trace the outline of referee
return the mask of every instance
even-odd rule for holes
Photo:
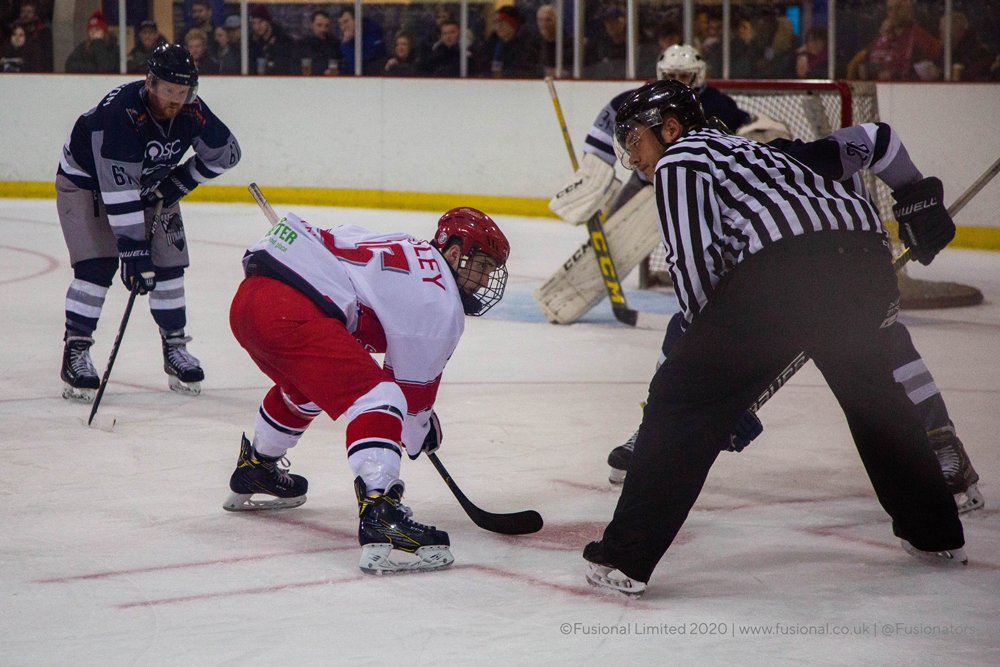
[[[590,584],[635,595],[643,592],[652,572],[684,522],[738,416],[800,351],[810,355],[841,405],[879,501],[893,520],[893,530],[910,553],[939,562],[965,562],[964,537],[957,510],[914,407],[894,380],[884,330],[895,320],[899,299],[887,236],[877,213],[866,198],[835,180],[823,178],[781,151],[726,132],[706,119],[693,91],[675,80],[643,85],[622,104],[616,116],[615,142],[626,167],[640,170],[655,183],[659,218],[670,271],[687,330],[653,377],[629,469],[614,516],[601,539],[584,549]],[[920,182],[904,203],[907,210],[940,209],[908,229],[905,241],[920,261],[928,262],[954,235],[954,226],[941,203],[940,184]]]

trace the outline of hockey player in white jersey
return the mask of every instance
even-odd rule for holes
[[[854,191],[867,192],[861,172],[868,169],[892,190],[900,208],[905,204],[908,190],[925,179],[913,162],[898,134],[887,123],[868,123],[838,130],[820,140],[809,142],[774,139],[769,144],[792,156],[822,176],[850,184]],[[939,390],[903,323],[897,321],[887,329],[888,353],[893,362],[894,376],[916,407],[948,485],[955,498],[960,513],[981,509],[985,501],[978,487],[979,477],[956,431]],[[729,451],[740,451],[762,432],[762,425],[755,415],[746,411],[734,427],[729,444]],[[636,431],[624,444],[614,448],[608,457],[610,483],[620,484],[624,481],[637,435]],[[672,319],[664,340],[657,367],[680,338],[683,331],[683,318],[678,314]],[[930,208],[908,212],[907,218],[918,219],[934,213]]]
[[[411,459],[438,448],[442,438],[441,424],[433,408],[442,373],[463,332],[465,315],[482,315],[501,299],[506,285],[509,243],[492,218],[474,208],[448,210],[439,220],[433,241],[423,241],[403,233],[380,234],[355,226],[317,229],[289,212],[244,257],[245,278],[233,299],[230,316],[233,334],[262,371],[275,383],[259,406],[252,442],[244,436],[224,509],[232,511],[291,508],[306,502],[307,480],[280,466],[287,450],[295,446],[311,422],[322,412],[334,419],[346,416],[347,460],[354,476],[360,518],[361,570],[372,573],[436,569],[453,563],[447,532],[414,521],[402,502],[401,457],[404,450]],[[382,366],[373,359],[372,353],[385,353]]]
[[[624,277],[659,244],[655,206],[648,181],[640,174],[634,173],[623,187],[616,177],[614,167],[616,160],[612,139],[615,115],[622,102],[635,90],[628,90],[614,97],[599,113],[587,135],[579,168],[570,180],[548,203],[551,211],[567,222],[580,225],[602,210],[607,213],[604,229],[618,274]],[[543,312],[550,321],[561,324],[571,323],[584,315],[606,295],[603,281],[588,240],[534,294]],[[657,79],[679,79],[696,91],[707,116],[717,118],[732,130],[748,126],[755,121],[754,117],[739,108],[732,98],[708,84],[706,64],[697,49],[688,45],[673,45],[660,54],[656,65]]]

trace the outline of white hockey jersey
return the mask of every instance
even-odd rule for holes
[[[372,353],[385,353],[383,367],[391,373],[407,399],[407,414],[403,428],[403,442],[411,453],[417,452],[427,432],[430,415],[443,370],[464,331],[465,316],[457,286],[448,263],[430,243],[402,233],[380,234],[352,225],[319,230],[289,212],[254,246],[249,247],[244,266],[255,264],[306,294],[324,311],[344,322],[348,330]]]

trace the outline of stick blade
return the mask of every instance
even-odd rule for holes
[[[543,518],[537,511],[529,510],[506,514],[497,514],[480,510],[476,512],[467,512],[476,525],[491,532],[508,535],[521,535],[535,533],[541,530],[543,526]]]

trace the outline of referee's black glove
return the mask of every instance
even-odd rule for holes
[[[955,235],[955,226],[943,203],[943,187],[940,179],[933,176],[899,188],[892,193],[897,203],[893,206],[893,211],[899,226],[899,235],[904,244],[921,264],[928,265],[940,250],[950,243]]]

